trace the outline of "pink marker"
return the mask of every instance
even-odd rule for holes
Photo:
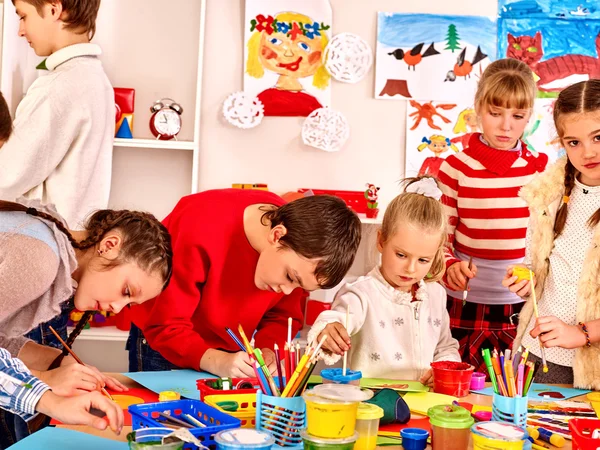
[[[517,381],[517,385],[518,395],[521,396],[523,395],[523,391],[524,373],[524,364],[519,364],[518,367]]]

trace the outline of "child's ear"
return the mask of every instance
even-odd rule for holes
[[[281,224],[279,224],[270,230],[268,239],[271,244],[277,244],[281,238],[287,234],[287,230],[285,226]]]
[[[380,253],[384,252],[383,251],[383,244],[384,242],[381,229],[378,229],[377,234],[377,248]]]
[[[56,20],[60,19],[64,19],[64,17],[60,17],[63,15],[63,6],[61,1],[57,0],[54,0],[50,5],[50,11],[52,18]]]

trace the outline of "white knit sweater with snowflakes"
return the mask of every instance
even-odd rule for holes
[[[450,361],[460,361],[457,342],[451,335],[446,307],[446,293],[442,286],[437,283],[428,283],[420,282],[416,295],[417,300],[413,301],[410,293],[400,291],[392,287],[383,277],[379,269],[375,268],[370,273],[354,282],[347,284],[338,292],[331,309],[320,314],[308,336],[309,342],[315,340],[327,324],[333,322],[345,323],[346,317],[346,308],[350,305],[350,313],[348,331],[353,340],[349,356],[349,367],[353,370],[361,370],[363,377],[405,380],[418,380],[430,366],[431,362],[443,360]],[[325,364],[333,364],[339,360],[340,356],[324,354]]]

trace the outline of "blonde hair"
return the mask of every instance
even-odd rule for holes
[[[456,123],[453,129],[453,133],[456,134],[466,133],[468,131],[467,128],[465,117],[466,116],[470,114],[475,114],[475,110],[472,108],[465,108],[459,115]]]
[[[496,61],[490,64],[485,70],[479,82],[475,96],[475,110],[479,115],[490,106],[517,109],[532,109],[534,105],[537,89],[533,74],[530,68],[524,63],[515,59],[509,58],[505,58]]]
[[[440,280],[445,272],[445,260],[444,253],[447,240],[447,218],[442,203],[434,198],[419,194],[405,191],[393,199],[386,209],[380,231],[381,241],[385,242],[397,232],[398,223],[409,224],[418,226],[432,233],[440,233],[439,247],[435,255],[428,275],[423,281],[428,282],[434,282]],[[438,184],[437,180],[430,176],[403,179],[402,183],[405,189],[412,184],[425,178],[431,178]]]
[[[428,139],[424,137],[421,142],[424,142],[417,147],[418,151],[421,151],[428,147],[433,141],[446,142],[449,148],[457,152],[459,151],[455,144],[452,143],[449,139],[444,136],[440,135],[433,135]]]
[[[262,78],[264,75],[264,68],[259,58],[259,50],[262,31],[255,31],[247,42],[248,56],[246,64],[246,73],[250,76],[256,78]],[[322,63],[318,68],[313,76],[313,86],[319,89],[325,89],[329,85],[330,75]],[[275,20],[283,22],[313,23],[313,20],[309,17],[298,13],[290,12],[283,12],[275,16]],[[324,52],[329,40],[325,32],[321,33],[321,51]]]

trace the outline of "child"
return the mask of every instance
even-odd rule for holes
[[[309,342],[320,340],[324,334],[329,337],[322,347],[332,355],[324,354],[325,363],[332,364],[337,361],[342,353],[349,350],[349,367],[361,371],[364,377],[408,380],[417,379],[426,384],[433,383],[430,363],[437,360],[460,361],[457,342],[450,333],[445,290],[437,282],[445,271],[444,253],[446,217],[439,199],[442,194],[433,178],[425,177],[407,180],[405,192],[394,199],[387,208],[377,238],[377,247],[381,255],[381,266],[375,268],[367,275],[343,287],[337,295],[331,310],[321,313],[308,335]],[[350,312],[348,330],[344,326],[348,306]]]
[[[539,339],[543,343],[549,368],[548,374],[538,370],[535,381],[543,383],[566,383],[584,389],[600,390],[600,285],[600,228],[598,224],[600,220],[600,80],[591,79],[571,86],[560,92],[554,108],[554,120],[559,137],[567,153],[567,158],[562,158],[537,179],[522,189],[520,194],[529,206],[531,218],[528,230],[527,261],[535,273],[536,295],[538,303],[539,319],[533,318],[533,305],[530,295],[530,285],[526,280],[516,283],[517,277],[512,275],[512,268],[508,269],[504,284],[519,295],[528,300],[520,315],[518,333],[513,348],[523,345],[530,349],[530,359],[540,361]]]
[[[155,301],[132,309],[132,326],[128,343],[131,371],[167,370],[176,367],[207,371],[219,376],[238,377],[255,376],[246,352],[241,352],[224,328],[236,329],[241,324],[249,338],[256,329],[255,347],[262,349],[267,365],[275,371],[274,343],[282,346],[287,336],[288,317],[293,318],[292,337],[302,326],[305,291],[331,288],[339,283],[352,264],[360,241],[361,222],[340,198],[322,195],[301,198],[286,204],[274,193],[255,190],[227,189],[208,191],[184,197],[163,222],[173,236],[174,255],[173,282]]]
[[[115,405],[106,402],[99,393],[82,395],[105,385],[118,390],[125,389],[121,384],[89,367],[78,364],[71,356],[63,356],[67,353],[29,341],[21,336],[40,323],[50,319],[61,311],[61,304],[73,296],[75,307],[83,311],[105,311],[118,312],[130,303],[140,304],[156,296],[166,287],[171,275],[172,257],[170,237],[166,229],[150,214],[128,211],[100,210],[89,217],[84,231],[70,232],[56,212],[38,201],[30,201],[25,205],[0,200],[0,331],[0,406],[28,419],[36,410],[73,423],[84,423],[104,429],[108,423],[88,414],[90,407],[100,408],[107,413],[113,430],[119,431],[122,424],[122,411],[113,411]],[[83,320],[66,343],[71,346],[74,336],[81,331]],[[45,370],[54,365],[59,366],[56,370]],[[75,395],[74,399],[63,398]]]
[[[475,366],[477,371],[486,372],[480,349],[496,347],[503,350],[511,346],[516,333],[516,327],[512,321],[522,307],[522,299],[502,287],[502,277],[508,265],[522,262],[525,252],[525,237],[529,213],[523,200],[518,197],[518,190],[546,167],[547,158],[545,154],[533,155],[520,140],[531,115],[537,88],[531,70],[522,62],[512,59],[500,59],[487,66],[479,82],[475,98],[475,107],[483,132],[473,134],[466,149],[458,154],[448,156],[440,168],[439,178],[444,195],[442,199],[449,217],[449,245],[446,256],[446,285],[452,334],[459,341],[462,360]],[[469,279],[468,301],[466,301],[466,283]]]
[[[0,150],[0,199],[13,200],[22,196],[41,199],[44,204],[54,204],[72,229],[81,230],[84,218],[93,210],[107,208],[110,189],[115,118],[114,92],[98,58],[101,53],[100,47],[89,42],[95,31],[95,22],[101,0],[12,0],[20,20],[19,35],[25,38],[38,56],[48,56],[44,63],[49,73],[36,79],[18,106],[12,135]]]

